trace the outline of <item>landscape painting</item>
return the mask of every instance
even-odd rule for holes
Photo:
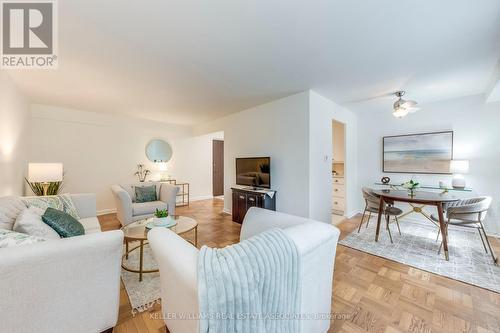
[[[441,174],[450,174],[450,163],[453,157],[453,131],[447,131],[445,132],[428,133],[383,137],[383,171],[390,173],[418,173]]]

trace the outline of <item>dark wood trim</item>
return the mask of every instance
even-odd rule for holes
[[[112,328],[110,328],[106,330],[101,332],[102,333],[112,333],[114,328],[113,326]]]
[[[449,175],[453,173],[449,172],[445,173],[433,172],[412,172],[392,171],[385,171],[385,160],[384,156],[385,148],[385,139],[390,138],[410,136],[414,136],[425,135],[436,134],[451,133],[451,160],[453,160],[454,148],[454,130],[448,130],[446,131],[428,132],[422,133],[408,134],[398,135],[384,136],[382,139],[382,173],[399,174],[422,174]]]

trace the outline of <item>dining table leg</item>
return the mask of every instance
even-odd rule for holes
[[[440,229],[442,237],[442,242],[445,255],[445,258],[448,262],[449,258],[448,247],[447,240],[447,236],[445,222],[443,211],[442,203],[438,201],[437,206]]]
[[[383,216],[384,201],[384,197],[382,196],[380,196],[380,200],[379,207],[377,223],[376,230],[375,241],[378,242],[380,229],[382,214]]]

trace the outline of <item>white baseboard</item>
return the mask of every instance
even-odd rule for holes
[[[204,200],[213,199],[214,197],[210,195],[206,196],[202,196],[190,197],[190,201],[199,201]]]
[[[116,213],[116,209],[112,208],[114,209],[105,209],[97,211],[97,216],[105,215],[110,214]]]
[[[232,211],[230,210],[228,210],[224,208],[223,210],[223,214],[224,213],[231,215],[232,215]]]

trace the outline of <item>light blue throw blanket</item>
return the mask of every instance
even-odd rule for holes
[[[300,258],[295,243],[279,229],[272,229],[236,244],[222,249],[213,249],[205,246],[201,248],[198,260],[198,284],[200,315],[200,333],[246,333],[279,332],[288,333],[299,332],[300,323],[297,317],[300,311]]]

